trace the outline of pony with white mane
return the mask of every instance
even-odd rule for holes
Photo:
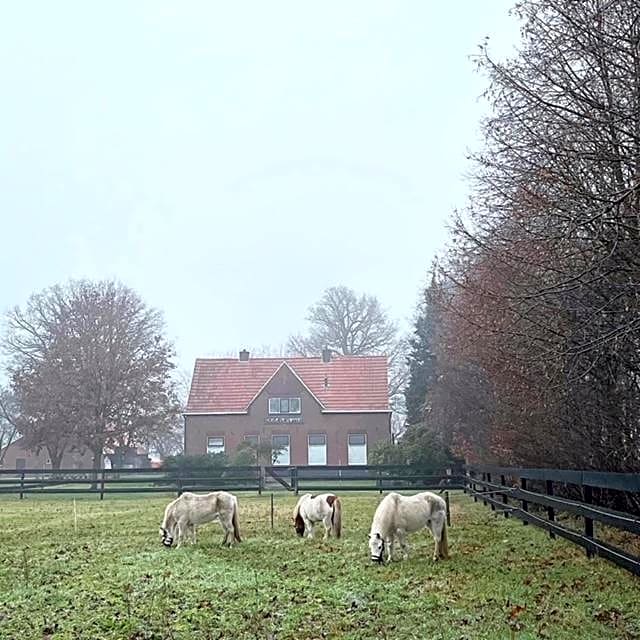
[[[304,494],[299,500],[294,510],[294,524],[297,535],[302,537],[306,534],[308,538],[313,538],[313,527],[315,523],[322,522],[325,529],[324,539],[328,539],[329,535],[333,535],[337,538],[341,537],[342,519],[341,514],[342,510],[340,499],[334,494],[326,493],[318,495]]]
[[[407,558],[406,534],[414,532],[424,528],[429,528],[433,536],[435,544],[433,557],[434,561],[448,557],[448,543],[446,521],[446,502],[439,496],[428,491],[411,496],[403,496],[397,493],[389,493],[380,503],[375,512],[369,536],[369,544],[371,555],[371,560],[381,563],[386,549],[387,561],[392,561],[393,549],[396,541],[400,544],[404,557]]]
[[[177,548],[181,546],[183,539],[191,538],[192,544],[196,543],[196,527],[207,522],[218,520],[223,528],[224,534],[223,544],[232,545],[234,541],[241,542],[238,520],[238,501],[234,495],[223,491],[204,494],[197,494],[186,492],[166,506],[162,524],[160,530],[163,545],[170,548],[177,540]]]

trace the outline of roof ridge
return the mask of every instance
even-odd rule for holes
[[[249,360],[242,361],[235,357],[230,356],[220,357],[207,356],[194,358],[197,361],[219,361],[246,362],[262,360],[263,361],[283,361],[297,359],[297,360],[322,361],[321,355],[315,356],[295,356],[262,356],[250,357]],[[366,354],[362,355],[358,354],[354,355],[349,354],[345,355],[344,354],[332,354],[332,360],[344,360],[348,359],[355,360],[361,360],[378,358],[381,359],[388,359],[390,355],[380,354]]]

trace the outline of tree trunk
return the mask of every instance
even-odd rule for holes
[[[92,482],[91,489],[94,490],[98,487],[97,486],[99,472],[103,467],[103,446],[102,444],[92,449],[91,450],[93,454],[92,475]]]
[[[1,466],[6,454],[8,447],[12,442],[15,437],[17,432],[17,428],[13,427],[13,428],[5,443],[4,439],[0,439],[0,464]]]
[[[51,466],[52,470],[60,470],[64,452],[64,447],[54,446],[47,445],[46,448],[51,462]]]

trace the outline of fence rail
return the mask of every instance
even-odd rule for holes
[[[595,524],[599,522],[615,529],[629,532],[640,536],[640,517],[593,504],[593,489],[634,493],[640,492],[640,474],[613,473],[551,469],[534,469],[487,466],[468,466],[465,480],[466,490],[476,501],[481,500],[492,509],[503,513],[505,517],[513,516],[528,524],[532,524],[548,531],[552,537],[560,536],[584,547],[589,556],[599,555],[640,576],[640,557],[597,538]],[[556,522],[557,512],[564,512],[583,519],[583,532],[575,531]],[[558,485],[578,487],[581,491],[582,501],[566,498],[558,495]],[[544,484],[545,493],[532,491],[528,481],[536,481]],[[531,505],[535,505],[543,516],[531,512]]]

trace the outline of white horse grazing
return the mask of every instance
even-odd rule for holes
[[[219,491],[202,495],[186,492],[167,506],[165,510],[164,517],[160,530],[163,545],[170,548],[176,539],[178,548],[184,539],[191,538],[192,543],[196,543],[196,526],[215,520],[219,520],[225,534],[222,544],[232,545],[234,541],[241,542],[237,513],[238,509],[238,499],[232,494],[223,491]]]
[[[448,544],[446,522],[446,502],[440,497],[428,491],[411,496],[403,496],[397,493],[389,493],[379,504],[375,512],[369,536],[369,544],[371,555],[371,560],[382,563],[386,547],[387,561],[392,561],[394,541],[398,541],[402,549],[403,555],[407,556],[406,534],[428,527],[431,531],[435,542],[433,559],[448,558]]]
[[[309,538],[313,538],[313,525],[318,522],[322,521],[325,528],[324,540],[331,534],[338,538],[341,536],[341,503],[339,498],[333,494],[326,493],[315,496],[308,494],[303,495],[299,500],[294,511],[294,524],[296,532],[300,537],[304,536],[306,531]]]

